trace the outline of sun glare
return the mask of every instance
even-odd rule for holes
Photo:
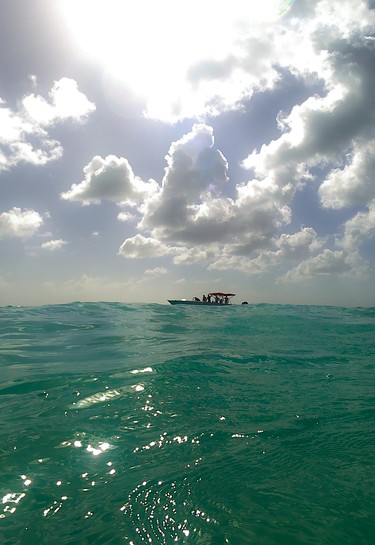
[[[62,15],[68,30],[80,51],[102,65],[106,72],[125,84],[151,104],[158,104],[158,109],[173,109],[173,101],[179,102],[187,88],[186,74],[191,65],[208,58],[218,60],[224,59],[231,53],[241,33],[255,25],[271,23],[291,4],[292,0],[263,0],[258,2],[246,0],[191,0],[184,2],[176,0],[138,0],[134,2],[119,0],[67,0],[55,4]]]

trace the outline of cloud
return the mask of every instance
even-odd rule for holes
[[[171,246],[151,237],[146,237],[140,234],[127,238],[119,248],[118,254],[125,258],[130,259],[161,258],[159,257],[171,256],[175,264],[190,263],[201,263],[213,258],[216,254],[215,252],[178,245]]]
[[[9,169],[21,162],[37,165],[42,165],[61,157],[64,150],[58,141],[50,137],[47,130],[57,123],[68,119],[80,122],[86,119],[89,114],[95,110],[95,106],[79,90],[75,81],[67,78],[63,78],[55,82],[49,94],[50,102],[39,95],[30,94],[25,96],[21,101],[19,109],[15,111],[5,106],[5,102],[0,99],[0,171]]]
[[[39,228],[43,223],[43,219],[38,212],[31,210],[14,207],[14,208],[6,212],[0,213],[0,238],[7,237],[13,237],[28,238],[35,234]]]
[[[120,247],[118,253],[120,255],[126,258],[137,258],[160,257],[166,255],[170,255],[175,252],[170,247],[155,239],[149,237],[145,237],[138,233],[136,236],[126,239]]]
[[[373,43],[365,39],[360,33],[366,26],[375,28],[374,11],[368,11],[364,2],[344,3],[345,10],[341,2],[332,2],[328,5],[325,1],[317,3],[315,17],[307,24],[308,38],[316,63],[312,67],[318,69],[322,85],[321,93],[310,97],[300,104],[294,106],[289,114],[283,113],[279,115],[279,123],[283,133],[279,138],[265,145],[259,150],[255,150],[243,161],[243,166],[254,171],[258,178],[272,175],[277,185],[285,188],[288,182],[292,191],[296,190],[302,179],[312,177],[311,168],[316,167],[338,167],[345,159],[349,151],[352,153],[352,167],[346,170],[347,179],[356,170],[366,168],[373,144],[366,147],[362,143],[374,137],[373,117],[375,113],[375,101],[373,90],[375,79],[375,48]],[[339,196],[344,190],[337,189],[340,176],[339,169],[329,174],[321,190],[322,199],[326,206],[338,206],[345,201],[345,194]],[[308,77],[312,72],[308,67],[295,65],[293,71],[301,77]],[[347,188],[348,183],[340,182]],[[347,190],[346,198],[350,198]],[[318,23],[324,23],[323,27]]]
[[[211,262],[224,254],[249,256],[252,252],[273,246],[273,239],[281,226],[290,221],[290,211],[287,200],[271,179],[251,181],[234,189],[235,198],[227,196],[225,192],[233,191],[233,187],[229,187],[228,173],[228,164],[222,153],[214,147],[213,128],[205,124],[195,124],[191,131],[172,144],[166,157],[167,165],[160,189],[152,191],[138,207],[138,211],[142,218],[138,225],[140,231],[151,232],[151,236],[138,235],[126,239],[118,252],[125,257],[131,258],[153,256],[172,255],[175,263]]]
[[[329,249],[324,249],[322,253],[316,256],[302,262],[297,266],[286,273],[284,277],[280,278],[280,282],[291,282],[300,281],[307,278],[331,276],[332,275],[338,276],[347,274],[355,269],[356,269],[356,264],[351,257],[344,251],[333,251]]]
[[[107,157],[95,156],[88,165],[83,168],[85,179],[78,184],[73,184],[70,190],[60,195],[63,200],[78,201],[84,204],[99,204],[102,200],[106,200],[131,205],[139,204],[146,197],[151,193],[157,192],[158,187],[155,181],[144,182],[140,178],[135,176],[131,167],[127,159],[118,157],[114,155],[108,155]]]
[[[135,220],[137,216],[134,214],[128,211],[123,211],[118,214],[117,219],[121,222],[130,222]]]
[[[76,81],[70,78],[64,77],[54,83],[49,93],[49,101],[38,95],[31,94],[24,97],[22,101],[22,108],[26,118],[38,127],[43,126],[48,126],[57,122],[69,119],[79,122],[86,120],[89,114],[96,110],[95,105],[89,101],[85,95],[78,90],[78,86]]]
[[[259,274],[285,262],[289,263],[310,256],[324,245],[313,228],[303,228],[299,233],[278,235],[279,229],[290,221],[289,196],[285,196],[272,179],[252,180],[235,188],[236,199],[223,195],[229,182],[227,175],[228,165],[222,153],[214,148],[213,128],[199,123],[192,130],[170,146],[165,174],[160,191],[153,193],[138,209],[143,216],[138,226],[140,230],[151,231],[151,236],[145,236],[139,233],[126,239],[119,249],[119,254],[128,259],[170,256],[176,265],[192,263],[204,264],[210,269],[223,269],[236,268],[248,274]]]
[[[147,277],[151,278],[155,278],[159,277],[168,273],[168,271],[166,268],[162,267],[154,267],[156,268],[144,270],[146,271],[144,273]]]
[[[224,195],[228,185],[228,164],[222,153],[214,148],[213,128],[199,123],[192,130],[170,146],[165,173],[160,191],[151,195],[137,209],[143,216],[138,225],[139,229],[152,232],[150,237],[138,234],[125,240],[119,250],[119,255],[130,259],[169,256],[176,265],[192,263],[204,264],[210,269],[237,269],[249,274],[261,274],[277,266],[294,263],[311,256],[322,248],[324,244],[314,229],[306,227],[293,234],[280,234],[280,229],[291,221],[290,201],[293,195],[279,187],[271,176],[261,180],[253,179],[246,183],[235,187],[235,198]]]
[[[275,237],[272,241],[268,241],[268,245],[272,245],[272,249],[264,249],[254,258],[235,255],[229,251],[224,251],[218,260],[210,264],[209,269],[228,269],[235,268],[245,273],[253,275],[258,275],[266,273],[275,268],[281,266],[290,266],[293,262],[297,262],[313,255],[323,246],[325,241],[320,239],[314,229],[310,228],[304,228],[300,231],[293,234],[283,234],[278,238]]]
[[[202,23],[206,22],[204,37],[209,46],[201,46],[197,56],[187,55],[184,63],[182,58],[170,60],[181,63],[177,69],[163,75],[167,92],[146,93],[146,116],[174,122],[179,119],[215,115],[238,108],[255,93],[274,89],[282,80],[282,74],[287,72],[307,81],[320,78],[327,92],[336,85],[341,60],[345,61],[345,45],[367,34],[371,34],[374,22],[374,14],[365,1],[357,0],[321,0],[311,4],[300,2],[296,4],[296,17],[279,18],[283,3],[269,0],[255,5],[244,2],[236,3],[236,9],[224,2],[215,7],[215,25],[210,25],[212,13],[201,13]],[[354,104],[347,103],[347,121],[351,120],[356,124],[356,97],[353,93]],[[327,132],[326,143],[334,145]],[[348,70],[345,77],[350,78],[351,74]],[[341,135],[345,139],[345,130]]]
[[[140,208],[144,215],[140,224],[151,230],[153,237],[146,237],[140,234],[126,239],[120,248],[119,254],[127,258],[138,258],[170,256],[176,265],[191,263],[205,264],[209,270],[237,269],[247,274],[258,275],[279,269],[288,269],[294,263],[298,264],[281,277],[281,282],[293,282],[306,277],[351,274],[357,274],[365,267],[357,251],[358,241],[370,236],[373,232],[374,220],[371,213],[356,216],[351,222],[347,222],[341,245],[346,246],[345,250],[332,250],[324,247],[327,241],[319,236],[313,228],[305,227],[292,234],[278,233],[282,227],[290,221],[289,205],[292,195],[279,188],[272,178],[254,179],[236,188],[237,199],[222,196],[220,192],[227,182],[226,165],[221,172],[218,185],[200,185],[199,163],[202,152],[213,147],[213,131],[204,125],[194,126],[193,131],[171,146],[167,161],[168,165],[161,190],[157,195],[148,199]],[[180,206],[175,217],[163,204],[172,199]],[[192,180],[192,187],[185,187]],[[362,234],[356,235],[359,228]]]
[[[0,172],[3,170],[8,170],[21,162],[24,162],[36,165],[41,165],[61,157],[63,151],[61,146],[58,141],[50,138],[45,130],[36,124],[29,121],[23,112],[13,112],[10,108],[4,107],[0,107]]]
[[[347,154],[348,163],[341,168],[332,169],[322,184],[319,189],[319,193],[323,207],[337,209],[348,207],[365,205],[375,198],[375,180],[374,176],[375,166],[375,140],[354,145],[351,153]]]
[[[365,0],[318,0],[311,2],[299,0],[284,18],[294,1],[266,0],[259,2],[220,0],[191,1],[183,4],[167,0],[163,2],[164,9],[148,0],[138,0],[137,5],[111,0],[97,0],[90,4],[90,18],[87,17],[87,1],[75,0],[59,8],[80,49],[87,52],[106,72],[107,80],[117,86],[122,83],[145,101],[145,116],[172,123],[184,119],[202,119],[238,108],[255,93],[274,89],[283,80],[283,74],[288,73],[307,81],[320,78],[328,91],[334,79],[331,64],[341,41],[350,41],[355,36],[371,36],[374,14]],[[97,38],[105,32],[105,44]],[[123,51],[134,51],[135,55],[124,55]],[[127,32],[123,28],[123,21],[127,21]]]
[[[189,255],[195,262],[197,254],[209,260],[224,253],[248,256],[253,252],[270,246],[273,238],[281,226],[290,221],[289,201],[271,178],[260,180],[255,179],[234,188],[229,185],[227,161],[221,152],[214,147],[213,128],[204,124],[193,125],[192,131],[171,145],[167,159],[167,166],[160,191],[149,197],[139,209],[143,216],[138,226],[141,230],[150,230],[154,239],[181,249],[178,261],[185,262]],[[227,196],[230,191],[235,197]]]
[[[375,235],[375,199],[370,203],[367,211],[358,213],[344,224],[344,235],[336,240],[336,245],[343,248],[350,253],[356,253],[366,241],[373,239]]]
[[[198,118],[208,113],[216,113],[238,106],[242,97],[251,95],[254,89],[269,87],[280,77],[273,65],[272,58],[289,57],[281,40],[287,42],[287,33],[280,17],[280,0],[264,0],[255,4],[240,0],[233,3],[228,0],[206,0],[202,2],[195,0],[185,3],[163,0],[163,9],[148,0],[140,0],[132,5],[114,0],[98,0],[90,4],[90,18],[87,17],[87,3],[83,0],[73,2],[64,2],[61,11],[80,48],[87,52],[105,69],[109,80],[113,75],[117,85],[122,82],[145,100],[145,115],[169,122],[185,118]],[[105,32],[105,44],[101,43],[97,37]],[[135,55],[124,55],[123,51],[135,51]],[[126,33],[123,27],[123,21],[127,22]]]
[[[184,264],[193,264],[208,265],[211,261],[216,259],[220,252],[218,245],[211,245],[208,247],[196,247],[198,246],[188,247],[180,246],[172,248],[174,255],[173,259],[173,263],[177,265]]]
[[[64,239],[57,239],[55,240],[51,240],[42,244],[40,248],[50,251],[55,251],[60,249],[64,247],[69,242],[62,240]]]
[[[243,160],[243,179],[236,184],[230,178],[227,158],[215,145],[213,127],[203,122],[195,123],[191,130],[172,143],[167,154],[165,173],[160,183],[154,181],[144,182],[134,174],[127,159],[113,156],[96,157],[84,168],[85,178],[61,196],[65,199],[97,204],[105,199],[133,208],[118,215],[119,221],[137,220],[136,233],[123,241],[118,253],[127,259],[168,256],[175,264],[199,263],[210,269],[237,269],[247,274],[262,274],[276,269],[285,282],[305,277],[354,273],[365,266],[359,250],[373,235],[373,224],[375,132],[373,121],[375,113],[375,42],[367,38],[375,31],[375,13],[363,0],[319,0],[311,4],[296,2],[296,16],[287,19],[259,17],[255,26],[246,19],[246,25],[240,18],[249,13],[249,2],[241,3],[237,21],[228,20],[228,34],[223,33],[224,44],[217,53],[211,43],[205,53],[180,64],[173,92],[177,98],[167,103],[157,89],[146,99],[148,115],[171,121],[191,115],[201,119],[207,114],[217,115],[226,110],[243,107],[253,94],[265,91],[284,93],[289,80],[299,81],[306,96],[297,102],[290,96],[291,109],[279,112],[275,121],[281,133],[257,149],[249,150]],[[307,184],[311,184],[311,192],[317,191],[323,208],[351,208],[352,217],[330,237],[321,236],[317,222],[315,228],[294,224],[293,209],[295,197]],[[161,82],[169,93],[168,76]]]
[[[202,201],[209,202],[212,195],[220,195],[227,182],[227,162],[221,152],[213,147],[213,128],[204,124],[193,125],[192,131],[171,145],[167,157],[167,167],[160,191],[150,196],[142,207],[143,219],[141,223],[141,227],[155,230],[158,238],[185,241],[192,241],[203,233],[203,229],[196,227],[199,215],[203,211],[201,207]],[[218,213],[225,213],[224,209],[231,206],[230,200],[223,199]],[[205,233],[209,239],[210,234],[206,226]],[[204,216],[208,215],[203,212],[201,221],[205,222]],[[215,199],[215,204],[219,203]]]

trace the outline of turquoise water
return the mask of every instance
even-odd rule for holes
[[[1,413],[0,468],[0,545],[124,544],[277,545],[315,544],[320,545],[371,544],[375,534],[374,457],[374,405],[375,309],[263,305],[219,307],[194,307],[108,303],[76,303],[30,308],[0,307],[0,407]]]

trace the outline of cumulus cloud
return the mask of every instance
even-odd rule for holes
[[[359,212],[344,224],[344,235],[336,240],[336,245],[343,248],[347,251],[353,253],[358,251],[365,242],[374,238],[375,234],[375,199],[369,203],[368,210],[364,212]]]
[[[141,223],[141,228],[152,229],[157,238],[166,240],[171,239],[182,242],[195,240],[204,243],[204,236],[208,239],[218,237],[210,232],[210,228],[214,223],[218,229],[221,222],[218,218],[218,214],[223,218],[223,213],[232,215],[232,200],[224,198],[219,202],[218,198],[222,193],[227,182],[227,174],[228,164],[221,152],[213,147],[213,128],[204,124],[193,125],[192,131],[171,145],[167,158],[167,167],[160,191],[150,196],[142,207],[143,219]],[[211,213],[212,218],[209,222],[205,220]],[[201,221],[205,224],[204,228],[199,226]],[[212,207],[217,206],[216,213]],[[213,206],[207,206],[211,202]]]
[[[128,211],[123,211],[118,214],[117,219],[121,222],[130,222],[136,219],[137,216],[134,214]]]
[[[120,247],[118,254],[126,258],[136,258],[159,257],[172,254],[175,252],[170,247],[159,241],[150,237],[146,237],[138,233],[136,236],[126,239]]]
[[[65,200],[78,201],[84,204],[97,204],[105,200],[132,205],[139,204],[147,196],[151,193],[157,192],[158,186],[154,180],[150,180],[146,182],[135,176],[131,167],[127,159],[118,157],[113,155],[110,155],[104,158],[100,156],[95,156],[88,165],[83,168],[85,176],[84,180],[77,184],[73,184],[70,190],[61,194],[61,198]]]
[[[297,266],[286,273],[284,277],[280,278],[280,282],[292,282],[314,277],[318,276],[318,277],[334,275],[344,275],[358,268],[353,261],[352,256],[348,255],[346,251],[333,251],[329,249],[324,249],[324,251],[320,254],[302,262]]]
[[[150,195],[138,208],[143,217],[138,226],[139,230],[150,231],[152,236],[138,234],[125,240],[118,253],[127,258],[137,258],[170,256],[175,264],[202,263],[213,269],[237,268],[251,274],[263,272],[283,261],[293,261],[307,257],[323,245],[317,234],[312,228],[303,228],[300,233],[278,235],[280,229],[291,220],[290,196],[279,188],[272,178],[260,180],[254,179],[235,188],[235,198],[226,196],[228,181],[228,164],[222,153],[214,147],[213,128],[204,124],[196,124],[190,132],[171,145],[167,157],[167,166],[160,190]]]
[[[49,93],[49,101],[41,96],[32,94],[24,97],[22,101],[22,108],[26,118],[31,122],[39,126],[48,126],[58,121],[63,121],[69,119],[79,122],[86,119],[91,112],[95,111],[95,105],[89,101],[85,95],[79,91],[77,82],[71,78],[64,77],[54,83]]]
[[[263,274],[279,266],[290,266],[293,262],[297,262],[313,255],[324,245],[324,240],[320,239],[314,229],[310,228],[304,228],[300,231],[293,234],[283,234],[278,238],[268,241],[268,245],[273,249],[265,249],[259,252],[257,256],[253,257],[247,257],[235,255],[231,255],[230,250],[224,251],[218,260],[210,264],[209,269],[228,269],[235,268],[248,274],[257,275]]]
[[[62,239],[54,239],[56,240],[51,240],[46,242],[41,245],[41,248],[50,251],[55,251],[60,249],[67,245],[68,243]]]
[[[6,106],[5,102],[0,99],[0,170],[7,170],[22,162],[37,165],[43,165],[62,156],[63,149],[60,143],[48,135],[48,129],[59,121],[70,120],[82,122],[89,114],[95,110],[95,106],[78,90],[77,83],[73,80],[65,77],[54,83],[47,100],[39,95],[31,94],[24,96],[17,111]]]
[[[222,153],[214,147],[213,128],[205,124],[193,125],[192,131],[171,145],[167,158],[167,166],[160,190],[148,197],[139,209],[143,216],[138,227],[142,230],[151,231],[152,239],[162,244],[164,253],[170,252],[176,254],[175,261],[184,262],[201,260],[208,261],[223,253],[248,256],[255,251],[269,247],[279,228],[290,221],[290,210],[287,200],[272,179],[260,180],[253,179],[246,184],[237,186],[234,190],[235,197],[230,197],[227,193],[234,189],[228,185],[228,163]]]
[[[200,8],[200,24],[204,27],[201,38],[197,32],[195,47],[184,50],[184,28],[180,29],[179,56],[170,55],[170,72],[163,72],[164,93],[149,84],[150,92],[146,92],[146,115],[167,121],[210,115],[218,115],[225,111],[242,107],[243,99],[248,99],[255,93],[273,89],[282,79],[283,72],[289,72],[304,79],[321,78],[328,91],[334,87],[340,66],[332,66],[345,56],[345,51],[339,51],[356,36],[371,34],[375,16],[365,0],[322,0],[311,3],[301,1],[296,3],[295,17],[280,17],[280,6],[287,4],[273,0],[266,0],[261,3],[236,2],[235,10],[228,0],[214,6],[208,2],[205,9]],[[352,108],[348,107],[347,120],[357,121],[351,116],[357,108],[354,102]],[[215,12],[215,24],[211,24],[213,8]],[[329,132],[326,140],[329,144]],[[200,44],[202,38],[205,43]]]
[[[347,207],[365,205],[375,198],[375,179],[374,175],[375,167],[375,140],[355,145],[350,153],[347,154],[347,163],[341,168],[332,169],[320,187],[319,192],[322,204],[327,208],[333,208],[337,209]]]
[[[373,42],[364,38],[365,29],[375,29],[374,11],[368,10],[365,2],[318,2],[312,17],[306,20],[302,18],[297,21],[290,38],[296,43],[299,32],[301,32],[301,47],[291,54],[288,69],[300,78],[307,80],[318,73],[321,84],[321,93],[309,97],[300,104],[294,106],[289,113],[285,112],[279,115],[279,125],[283,132],[281,136],[251,153],[243,162],[244,167],[252,170],[259,179],[271,175],[278,186],[293,192],[302,180],[312,176],[311,169],[322,166],[339,167],[348,152],[352,150],[354,168],[364,168],[363,159],[356,158],[356,150],[366,153],[366,149],[355,143],[374,135],[372,119],[375,111],[375,98],[372,90],[375,82],[375,50]],[[322,191],[326,205],[339,201],[335,190],[339,176],[332,173]],[[328,194],[337,196],[330,199]],[[367,149],[367,156],[372,152]]]
[[[119,255],[128,258],[138,258],[170,256],[175,264],[200,263],[210,269],[237,269],[247,274],[263,274],[274,269],[285,270],[296,264],[283,278],[284,282],[293,282],[296,278],[355,272],[354,256],[359,260],[357,249],[348,250],[349,241],[355,237],[354,233],[357,228],[365,229],[364,224],[371,225],[369,214],[347,223],[341,245],[346,245],[346,250],[332,250],[324,247],[327,242],[326,238],[319,236],[315,229],[307,227],[290,234],[283,233],[282,229],[291,222],[291,205],[297,186],[290,190],[289,185],[284,186],[273,171],[264,177],[254,178],[235,188],[235,197],[226,196],[228,164],[222,153],[215,149],[212,128],[204,124],[194,125],[193,130],[171,145],[167,158],[167,166],[160,190],[150,195],[137,209],[143,216],[137,227],[141,230],[149,231],[152,236],[145,236],[139,233],[126,239],[119,249]],[[305,165],[297,165],[303,177],[307,177],[304,173]],[[373,232],[370,226],[366,231],[367,237]],[[283,173],[288,172],[285,166]]]
[[[9,237],[29,238],[36,233],[43,223],[43,219],[38,212],[31,210],[15,207],[8,211],[0,214],[0,238]]]
[[[85,179],[61,195],[63,199],[80,201],[86,204],[109,200],[133,208],[118,215],[119,221],[138,218],[137,233],[123,241],[118,253],[127,258],[137,258],[169,256],[176,264],[200,263],[211,269],[236,268],[248,274],[262,274],[275,268],[280,271],[290,269],[283,277],[284,282],[304,277],[352,273],[362,265],[359,250],[373,235],[374,168],[375,134],[373,119],[375,115],[375,42],[370,38],[375,32],[375,11],[363,0],[319,0],[312,4],[297,2],[298,16],[285,19],[259,17],[256,27],[240,21],[249,8],[248,2],[240,3],[238,20],[229,22],[224,45],[216,55],[214,47],[181,66],[177,79],[183,74],[183,83],[179,80],[173,88],[173,95],[182,97],[182,105],[156,90],[147,102],[147,115],[171,121],[190,115],[200,117],[239,107],[255,93],[283,89],[285,75],[301,81],[307,95],[313,82],[314,91],[286,111],[280,112],[275,120],[280,130],[280,135],[257,149],[249,150],[242,162],[244,179],[235,185],[228,175],[228,163],[223,153],[215,147],[213,128],[204,122],[196,123],[189,132],[171,144],[166,159],[165,175],[159,184],[153,180],[145,182],[136,176],[126,159],[113,156],[95,157],[84,169]],[[287,228],[293,221],[293,207],[296,194],[307,184],[317,191],[323,207],[339,209],[350,206],[352,217],[329,238],[319,235],[319,228],[299,225]],[[166,96],[170,104],[162,103]]]
[[[154,267],[156,268],[144,270],[146,271],[143,273],[148,277],[155,278],[159,277],[168,273],[168,270],[164,267]]]
[[[146,116],[169,122],[185,118],[200,118],[207,113],[218,114],[224,110],[239,106],[242,97],[248,97],[256,90],[271,87],[280,77],[275,63],[286,64],[295,51],[294,43],[288,36],[288,22],[280,16],[286,13],[293,0],[263,0],[255,3],[244,0],[213,0],[182,2],[163,0],[161,10],[159,4],[148,0],[140,0],[136,3],[119,2],[115,0],[98,0],[90,3],[90,18],[87,17],[87,0],[65,1],[60,9],[80,46],[105,67],[107,74],[116,76],[116,85],[122,82],[133,89],[138,96],[144,97]],[[105,48],[96,38],[103,33],[103,29],[107,28]],[[134,51],[136,55],[124,55],[123,51]],[[144,35],[151,46],[145,47]],[[124,20],[128,24],[124,33]]]

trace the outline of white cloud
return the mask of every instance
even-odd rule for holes
[[[63,200],[79,201],[85,204],[97,204],[105,200],[132,205],[141,203],[144,198],[150,194],[157,192],[158,186],[154,180],[150,180],[146,182],[135,176],[129,162],[124,158],[119,158],[114,155],[110,155],[104,158],[100,156],[95,156],[88,165],[83,168],[85,179],[78,184],[73,184],[70,190],[60,195]]]
[[[118,254],[126,258],[136,258],[159,257],[173,253],[173,250],[163,243],[155,239],[149,237],[145,237],[138,233],[136,236],[126,239],[120,247]]]
[[[14,207],[14,208],[6,212],[0,213],[0,238],[9,236],[12,237],[28,238],[35,234],[36,232],[43,223],[43,219],[38,212],[31,210]]]
[[[118,254],[125,258],[130,259],[158,258],[168,256],[172,256],[174,264],[191,263],[200,263],[214,257],[217,253],[195,248],[189,248],[185,246],[177,245],[171,246],[151,237],[146,237],[140,234],[131,237],[127,238],[119,248]]]
[[[375,45],[368,37],[375,31],[375,12],[362,0],[318,0],[313,3],[296,2],[296,17],[285,19],[260,15],[261,9],[242,1],[228,12],[216,3],[215,9],[219,22],[224,43],[212,38],[204,52],[191,57],[181,55],[175,73],[173,58],[166,72],[160,72],[156,86],[145,86],[152,94],[145,96],[147,115],[170,121],[193,115],[201,119],[207,113],[218,114],[225,110],[239,107],[255,93],[268,89],[284,90],[283,85],[293,77],[303,83],[305,92],[314,84],[314,93],[277,116],[281,134],[258,149],[250,150],[242,165],[251,172],[236,187],[228,177],[228,161],[214,145],[213,128],[202,122],[195,124],[191,131],[172,143],[166,158],[165,174],[159,186],[153,179],[146,183],[136,177],[126,159],[112,156],[94,158],[85,168],[85,179],[62,195],[63,199],[95,204],[105,199],[133,208],[118,215],[120,222],[139,217],[138,233],[124,241],[118,253],[127,258],[136,258],[169,256],[175,264],[199,263],[211,269],[238,269],[248,274],[260,274],[277,268],[280,272],[294,266],[283,279],[353,273],[363,264],[356,248],[373,235],[372,203],[375,197],[375,188],[373,178],[375,143],[374,117]],[[285,234],[286,226],[293,221],[293,206],[296,193],[307,184],[312,183],[314,191],[323,177],[318,193],[325,208],[357,207],[351,220],[344,224],[342,236],[336,234],[336,249],[327,248],[328,240],[319,236],[318,229],[297,226],[294,234]],[[248,15],[260,9],[255,26]],[[369,212],[358,212],[358,207],[365,207]],[[235,11],[236,21],[229,19]],[[206,14],[207,3],[201,13]],[[225,10],[227,19],[221,18]]]
[[[64,77],[54,83],[49,93],[49,101],[38,95],[31,94],[24,97],[22,101],[23,111],[27,119],[38,126],[48,126],[59,121],[63,121],[69,119],[80,122],[86,119],[91,112],[95,111],[95,105],[89,101],[85,95],[78,90],[78,86],[76,81],[70,78]]]
[[[165,174],[160,191],[150,196],[138,208],[143,217],[138,226],[140,230],[151,231],[151,236],[145,236],[139,233],[126,239],[119,249],[119,254],[127,258],[137,258],[170,256],[176,265],[198,263],[212,269],[223,269],[236,268],[248,274],[258,274],[278,265],[304,259],[320,249],[324,243],[313,229],[305,228],[291,235],[279,234],[280,229],[291,220],[290,202],[291,195],[279,188],[272,178],[254,179],[245,184],[236,187],[236,198],[228,197],[223,194],[229,184],[227,176],[228,164],[221,152],[215,149],[212,128],[204,124],[194,125],[192,131],[170,146]]]
[[[253,170],[258,178],[272,176],[278,186],[295,192],[303,178],[310,179],[312,167],[336,168],[328,176],[321,189],[321,197],[325,206],[338,207],[348,202],[358,204],[375,194],[365,179],[355,183],[355,188],[349,186],[356,174],[362,174],[371,167],[371,155],[373,144],[362,144],[374,136],[373,119],[375,112],[375,102],[373,87],[375,83],[374,69],[375,47],[360,34],[367,27],[375,29],[374,11],[368,11],[365,2],[317,2],[315,15],[307,25],[308,36],[316,58],[319,62],[319,75],[324,86],[320,95],[311,96],[300,104],[293,107],[290,113],[279,115],[280,126],[284,133],[277,139],[252,152],[243,163],[245,167]],[[352,154],[352,164],[342,172],[337,168],[350,150]],[[294,66],[293,71],[303,77],[311,72],[308,67]]]
[[[278,238],[268,241],[268,243],[273,249],[267,249],[261,250],[256,257],[246,257],[239,255],[234,255],[230,248],[224,248],[222,254],[217,261],[210,264],[209,269],[228,269],[235,268],[248,274],[255,275],[263,274],[279,266],[289,266],[293,263],[301,260],[313,255],[323,246],[324,241],[320,240],[314,229],[310,228],[304,228],[300,231],[293,234],[283,234]]]
[[[213,202],[213,194],[215,205],[219,208],[217,212],[223,218],[223,213],[231,216],[232,200],[223,198],[219,205],[218,198],[221,194],[227,182],[227,162],[221,152],[213,147],[213,128],[203,124],[193,125],[192,131],[171,145],[167,157],[167,166],[161,190],[146,200],[142,208],[143,218],[140,227],[154,230],[154,234],[161,239],[170,239],[183,241],[188,240],[192,241],[196,238],[198,242],[203,242],[203,231],[209,239],[209,225],[205,225],[205,229],[200,229],[198,225],[200,216],[205,224],[214,222],[205,220],[210,213],[206,203]],[[211,208],[211,215],[216,216],[215,212]],[[205,211],[201,206],[204,202]]]
[[[280,18],[280,0],[265,0],[256,3],[245,0],[213,0],[182,2],[171,0],[162,0],[156,3],[148,0],[138,0],[137,4],[112,0],[98,0],[91,2],[84,0],[66,0],[59,8],[67,23],[68,32],[72,33],[79,49],[84,51],[101,64],[109,80],[114,77],[118,86],[120,82],[129,87],[138,95],[145,98],[145,115],[168,121],[199,116],[209,112],[215,113],[230,108],[239,103],[240,99],[251,94],[252,90],[272,85],[279,76],[271,59],[289,56],[284,44],[288,36]],[[133,52],[124,56],[124,51]],[[98,40],[99,35],[104,39]]]
[[[320,249],[323,243],[319,238],[315,230],[311,228],[304,228],[300,231],[291,235],[287,234],[282,234],[279,239],[277,244],[280,249],[276,254],[279,252],[288,259],[299,259],[304,258]]]
[[[135,214],[128,211],[123,211],[118,214],[117,219],[121,222],[130,222],[135,220],[137,216]]]
[[[155,278],[159,277],[168,273],[168,271],[166,268],[162,267],[154,267],[156,268],[144,270],[146,271],[143,273],[148,277]]]
[[[253,155],[261,163],[253,168],[259,178],[252,179],[245,184],[235,186],[235,197],[225,196],[229,182],[227,177],[228,165],[223,155],[215,148],[212,128],[204,124],[194,125],[193,130],[171,145],[167,159],[167,166],[160,190],[149,196],[137,209],[143,216],[138,225],[138,229],[150,232],[151,236],[136,235],[125,240],[119,251],[122,256],[129,258],[170,256],[175,264],[198,263],[212,269],[237,269],[247,274],[262,274],[275,269],[284,270],[297,263],[296,267],[284,276],[284,281],[327,274],[357,273],[364,265],[359,255],[348,251],[354,240],[367,239],[373,233],[371,213],[357,216],[345,225],[345,237],[337,245],[345,246],[347,251],[324,248],[327,240],[318,236],[314,229],[306,227],[292,234],[282,233],[282,229],[292,220],[291,205],[301,179],[309,179],[307,158],[316,155],[315,143],[308,154],[307,149],[302,154],[307,160],[278,164],[282,157],[272,156],[269,148]],[[274,164],[262,163],[267,154]],[[303,137],[289,149],[303,145]],[[360,227],[362,235],[354,235]],[[275,149],[281,144],[275,142]]]
[[[59,9],[79,50],[85,52],[103,67],[110,82],[129,87],[140,97],[144,98],[146,116],[170,122],[188,118],[201,119],[208,115],[217,115],[224,111],[241,107],[243,99],[249,99],[254,93],[267,89],[273,89],[282,78],[282,73],[287,71],[301,78],[322,78],[330,89],[334,80],[331,63],[341,42],[359,35],[371,36],[374,14],[365,0],[317,0],[313,2],[298,0],[288,17],[280,17],[293,2],[280,0],[251,1],[247,0],[191,0],[187,2],[138,0],[137,4],[110,0],[98,0],[91,2],[84,0],[65,0]],[[132,51],[130,55],[124,55],[124,51]],[[124,33],[124,20],[128,24]]]
[[[344,251],[333,251],[327,248],[320,254],[310,258],[302,262],[293,269],[287,272],[279,281],[285,283],[297,281],[318,276],[318,277],[335,276],[345,275],[349,273],[356,274],[359,269],[358,262],[354,259],[353,256]]]
[[[191,247],[187,247],[181,246],[173,248],[174,252],[173,263],[177,265],[184,264],[197,264],[204,265],[209,264],[212,260],[216,259],[220,252],[219,246],[210,244],[209,247],[199,247],[195,246]]]
[[[67,78],[63,78],[55,82],[50,93],[50,101],[45,100],[42,96],[32,94],[25,96],[22,100],[18,111],[14,111],[5,106],[5,102],[0,99],[0,144],[2,148],[0,152],[0,170],[7,170],[22,162],[37,165],[43,165],[50,161],[56,160],[62,156],[63,149],[60,143],[49,136],[47,129],[58,122],[68,119],[81,122],[91,113],[95,110],[95,106],[78,90],[76,81]]]
[[[344,224],[344,232],[343,237],[336,240],[336,245],[343,248],[347,251],[353,253],[358,251],[365,242],[375,237],[375,199],[370,203],[367,211],[358,213]]]
[[[55,251],[60,249],[64,247],[68,243],[62,239],[54,239],[56,240],[51,240],[46,242],[41,245],[41,248],[50,251]]]
[[[347,155],[348,163],[343,168],[332,169],[325,180],[319,188],[319,193],[323,206],[330,208],[341,208],[361,205],[365,205],[375,198],[375,179],[374,175],[375,167],[375,140],[355,145],[351,153]]]
[[[185,256],[178,258],[184,261],[188,255],[193,256],[203,252],[207,254],[220,253],[219,243],[231,248],[232,253],[247,255],[251,252],[268,246],[280,227],[290,221],[290,211],[287,200],[272,179],[252,180],[245,185],[237,186],[235,198],[224,195],[230,190],[227,176],[228,164],[222,153],[214,147],[213,128],[204,124],[194,125],[191,132],[171,145],[167,159],[167,166],[160,191],[149,197],[139,209],[143,216],[138,228],[150,230],[154,239],[182,247],[188,246],[194,250],[187,252],[185,248],[181,253]]]

